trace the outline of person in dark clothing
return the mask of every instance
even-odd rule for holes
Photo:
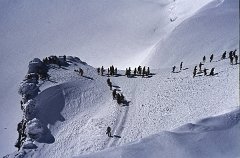
[[[112,137],[111,133],[111,129],[108,125],[107,130],[106,134],[109,136],[107,137]]]
[[[213,53],[210,57],[210,62],[212,62],[213,58]]]
[[[140,65],[138,68],[138,74],[141,75],[142,71],[142,69]]]
[[[224,60],[222,59],[226,59],[226,50],[222,55],[221,59]]]
[[[239,56],[235,55],[235,64],[239,63],[238,62],[238,57]]]
[[[229,58],[233,57],[233,51],[230,51],[229,54]]]
[[[147,74],[145,75],[149,76],[150,74],[150,68],[148,66],[147,70]]]
[[[109,67],[107,70],[107,75],[109,78],[110,71]]]
[[[104,71],[104,67],[102,65],[101,70],[101,75],[103,76]]]
[[[117,68],[115,68],[114,74],[117,75]]]
[[[200,62],[199,66],[199,70],[201,73],[202,69],[202,65],[205,65]]]
[[[113,99],[116,99],[116,89],[114,89],[112,93]]]
[[[232,56],[234,56],[235,58],[236,53],[236,49],[235,49],[232,54]]]
[[[79,73],[82,77],[83,75],[83,69],[79,68]]]
[[[193,73],[193,79],[196,75],[197,69],[197,66],[195,66]]]
[[[112,82],[109,83],[110,90],[112,90]]]
[[[122,93],[121,92],[120,98],[121,102],[124,102],[125,97],[124,97]]]
[[[136,76],[137,70],[135,67],[134,72],[134,76]]]
[[[204,76],[208,75],[207,74],[207,69],[205,67],[203,71],[204,72]]]
[[[146,73],[145,67],[145,65],[143,68],[142,76],[143,78]]]
[[[205,62],[206,61],[206,57],[204,56],[203,58],[203,62]]]
[[[216,68],[212,68],[209,75],[214,76],[214,69]]]
[[[121,104],[121,97],[119,93],[118,92],[116,99],[117,97],[117,103],[120,104]]]
[[[110,82],[110,78],[107,79],[107,84],[109,85],[111,81]]]
[[[181,62],[180,65],[180,70],[182,70],[183,62]]]
[[[100,66],[98,69],[97,67],[97,72],[99,76],[100,73]]]
[[[234,60],[233,56],[229,56],[230,60],[230,63],[233,64],[233,58]]]
[[[66,55],[63,56],[64,62],[66,62]]]
[[[173,66],[172,69],[173,74],[174,73],[176,68],[176,66]]]

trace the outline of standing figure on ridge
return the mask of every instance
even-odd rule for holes
[[[213,58],[213,53],[210,57],[210,62],[212,62]]]

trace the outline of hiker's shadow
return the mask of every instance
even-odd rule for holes
[[[125,75],[119,74],[115,74],[114,77],[118,77],[123,76]]]
[[[121,87],[115,85],[111,87],[117,88],[119,88]]]
[[[115,138],[120,138],[122,137],[118,135],[114,135]]]
[[[85,76],[83,75],[82,77],[92,80],[95,80],[91,77]]]
[[[131,101],[124,100],[122,103],[123,103],[122,106],[129,106],[129,105]]]
[[[58,85],[46,89],[39,94],[35,99],[36,99],[38,104],[37,104],[36,108],[38,112],[36,118],[40,120],[44,127],[44,134],[45,136],[40,139],[39,138],[39,142],[44,143],[53,143],[55,140],[53,136],[47,126],[50,124],[51,125],[53,125],[58,121],[62,122],[66,120],[65,119],[62,115],[61,112],[65,105],[65,98],[62,90],[60,86]]]

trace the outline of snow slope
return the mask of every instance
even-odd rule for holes
[[[181,23],[170,33],[164,38],[161,39],[158,44],[155,45],[151,51],[150,55],[145,59],[144,63],[151,66],[156,68],[163,67],[168,67],[174,65],[180,61],[183,61],[190,64],[194,64],[200,62],[197,60],[205,55],[209,57],[212,53],[220,55],[225,51],[229,51],[235,48],[239,50],[239,0],[216,0],[205,6],[198,11],[192,16]]]
[[[123,93],[128,103],[124,106],[119,106],[113,98],[106,81],[107,77],[97,75],[96,69],[81,63],[72,63],[69,67],[63,68],[56,68],[50,69],[51,80],[44,83],[40,86],[41,92],[36,98],[39,111],[39,120],[48,125],[50,132],[44,141],[35,141],[38,148],[33,150],[23,149],[18,153],[13,153],[10,157],[17,155],[25,155],[25,157],[60,157],[69,157],[96,152],[112,147],[120,146],[133,141],[140,140],[154,134],[159,134],[160,140],[166,137],[166,140],[173,139],[177,142],[184,138],[192,138],[188,145],[202,137],[201,135],[192,134],[184,134],[181,139],[173,134],[167,137],[168,133],[160,134],[164,130],[168,131],[190,122],[219,114],[225,113],[231,111],[239,106],[239,90],[235,87],[239,85],[239,69],[238,65],[230,65],[228,59],[224,60],[215,60],[211,63],[205,63],[204,67],[208,68],[215,67],[217,75],[213,76],[203,76],[199,73],[196,78],[192,78],[192,69],[195,65],[185,65],[183,71],[176,73],[171,73],[170,69],[166,69],[152,70],[153,75],[148,78],[143,78],[140,76],[133,78],[128,78],[125,76],[111,77],[114,86],[117,87],[118,91]],[[238,119],[236,122],[237,126],[232,129],[228,130],[226,126],[231,124],[220,121],[225,132],[218,131],[218,124],[206,123],[216,129],[215,134],[206,134],[206,138],[216,139],[216,134],[226,135],[226,139],[224,142],[230,145],[232,140],[238,139],[238,137],[229,137],[229,132],[236,134],[239,127]],[[113,134],[121,137],[108,138],[105,133],[107,126],[111,126],[113,130]],[[83,78],[73,71],[80,67],[85,71]],[[180,129],[181,132],[186,131],[190,128],[191,123]],[[202,129],[202,123],[197,123],[200,127],[196,126],[197,131]],[[213,155],[218,151],[217,148],[211,151]],[[149,137],[150,144],[154,136]],[[228,150],[236,152],[234,148]],[[187,145],[182,147],[187,150]],[[166,155],[171,151],[166,150]],[[201,145],[208,142],[203,141]],[[196,145],[193,150],[199,147]],[[119,73],[124,74],[124,70]],[[156,146],[157,141],[152,146]],[[202,149],[204,154],[206,149]],[[184,158],[186,153],[182,153]],[[203,130],[209,130],[210,127]],[[172,143],[166,145],[172,146]],[[232,155],[225,153],[230,157]],[[183,149],[178,152],[183,152]],[[123,149],[116,149],[117,151]],[[181,146],[176,147],[181,148]]]
[[[176,130],[169,132],[165,131],[158,134],[153,135],[123,146],[115,148],[111,148],[95,154],[91,154],[77,157],[81,158],[123,158],[165,158],[173,158],[171,157],[184,158],[188,157],[195,158],[215,158],[233,158],[240,157],[239,147],[240,145],[240,138],[239,134],[240,124],[240,109],[218,116],[206,118],[193,124],[190,123],[183,126]]]

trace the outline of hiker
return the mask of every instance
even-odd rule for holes
[[[100,73],[100,67],[98,67],[97,70],[98,76]]]
[[[238,56],[236,54],[235,56],[235,61],[236,65],[238,61]]]
[[[182,63],[181,61],[180,66],[180,70],[182,70],[183,61]]]
[[[176,68],[176,66],[173,66],[172,69],[173,74],[174,73]]]
[[[104,68],[102,65],[101,70],[101,74],[103,77]]]
[[[112,89],[112,82],[109,82],[109,85],[111,91]]]
[[[193,73],[193,79],[196,75],[197,69],[197,66],[195,66]]]
[[[234,57],[233,56],[229,56],[230,60],[230,63],[233,64],[233,61]]]
[[[138,68],[138,74],[141,75],[142,71],[142,69],[140,65]]]
[[[79,73],[82,77],[83,75],[83,69],[79,68]]]
[[[207,69],[205,67],[203,71],[204,72],[204,76],[208,75],[207,74]]]
[[[200,73],[202,71],[201,67],[202,69],[202,65],[205,65],[200,62],[199,67],[200,71],[199,69]]]
[[[63,56],[64,62],[66,62],[66,55]]]
[[[122,93],[121,92],[120,98],[121,102],[124,102],[124,97]]]
[[[205,62],[206,61],[206,57],[204,56],[203,58],[203,62]]]
[[[137,70],[135,67],[134,72],[134,76],[136,76]]]
[[[116,89],[114,89],[112,93],[113,99],[113,100],[116,99]]]
[[[145,67],[144,65],[142,75],[143,78],[145,74],[146,74]]]
[[[119,93],[117,93],[117,98],[116,96],[117,100],[117,103],[120,104],[121,104],[121,97]]]
[[[147,71],[147,76],[151,75],[150,74],[150,68],[148,66]]]
[[[111,133],[111,129],[108,125],[107,130],[106,134],[109,136],[107,137],[112,137]]]
[[[214,69],[216,68],[212,68],[209,75],[214,76]]]
[[[109,67],[107,70],[107,75],[109,78],[110,71]]]
[[[234,56],[235,58],[236,53],[236,49],[235,49],[232,54],[232,56]]]
[[[110,78],[107,79],[107,84],[109,85],[111,81],[110,82]]]
[[[210,62],[212,62],[213,58],[213,53],[210,57]]]
[[[233,51],[230,51],[229,54],[229,58],[233,57]]]
[[[224,60],[222,59],[226,59],[226,50],[222,55],[221,59]]]

